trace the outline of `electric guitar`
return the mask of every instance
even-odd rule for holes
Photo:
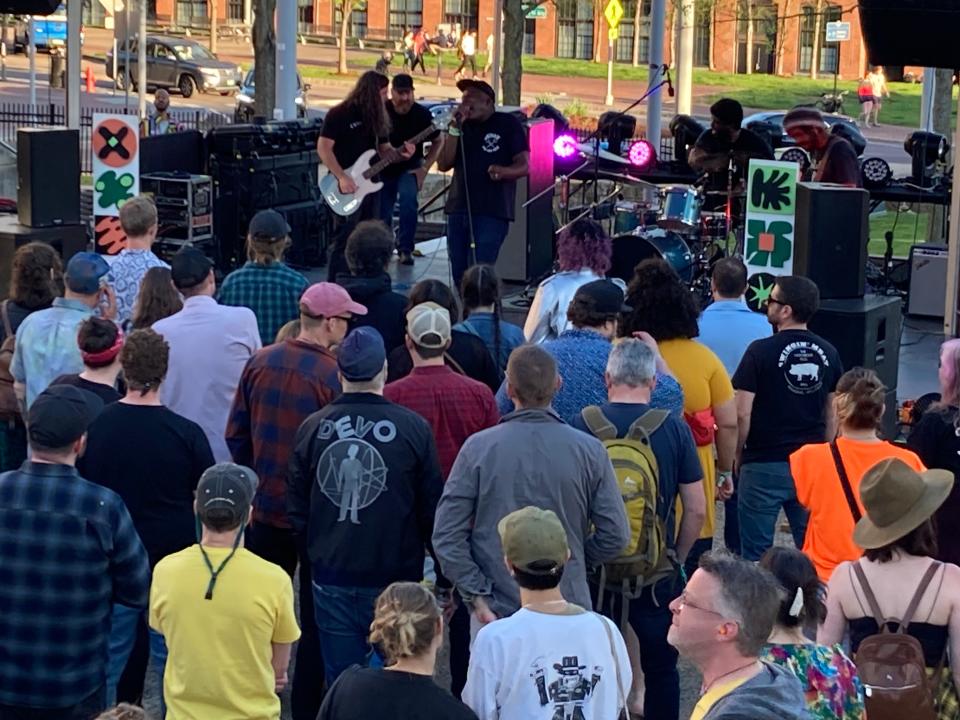
[[[373,181],[374,177],[391,164],[404,158],[399,157],[383,159],[372,165],[372,158],[378,153],[374,148],[364,152],[346,172],[358,187],[354,193],[347,194],[340,191],[338,179],[330,172],[320,180],[320,193],[329,208],[341,217],[348,217],[357,211],[366,196],[381,189],[383,183]],[[436,132],[445,129],[450,123],[452,112],[447,110],[433,120],[431,125],[407,141],[412,144],[417,145]]]

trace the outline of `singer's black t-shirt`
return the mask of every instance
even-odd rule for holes
[[[515,181],[495,181],[490,178],[488,172],[490,165],[510,166],[515,156],[529,149],[525,131],[519,120],[511,114],[496,111],[485,122],[469,121],[465,122],[461,131],[453,172],[453,180],[445,208],[446,214],[467,213],[466,191],[469,191],[472,214],[509,220],[514,220]],[[466,178],[464,178],[464,163],[466,167]]]

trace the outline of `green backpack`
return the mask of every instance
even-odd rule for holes
[[[644,586],[662,577],[669,564],[665,528],[658,511],[659,503],[658,464],[650,443],[650,438],[670,416],[667,410],[651,409],[633,422],[624,438],[617,438],[617,429],[603,414],[598,406],[587,406],[580,414],[592,434],[601,440],[610,458],[621,493],[630,527],[630,541],[621,556],[604,564],[601,573],[598,607],[602,605],[602,594],[605,589],[622,593],[627,598],[636,597]]]

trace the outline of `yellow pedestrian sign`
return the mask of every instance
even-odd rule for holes
[[[618,26],[624,14],[624,10],[620,0],[609,0],[604,10],[604,15],[610,29],[616,29]]]
[[[612,41],[617,40],[619,36],[619,32],[618,28],[608,28],[608,40]]]

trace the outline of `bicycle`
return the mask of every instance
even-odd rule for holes
[[[831,91],[821,93],[820,98],[815,105],[822,111],[831,114],[844,114],[844,99],[849,91],[844,90],[835,93]]]

